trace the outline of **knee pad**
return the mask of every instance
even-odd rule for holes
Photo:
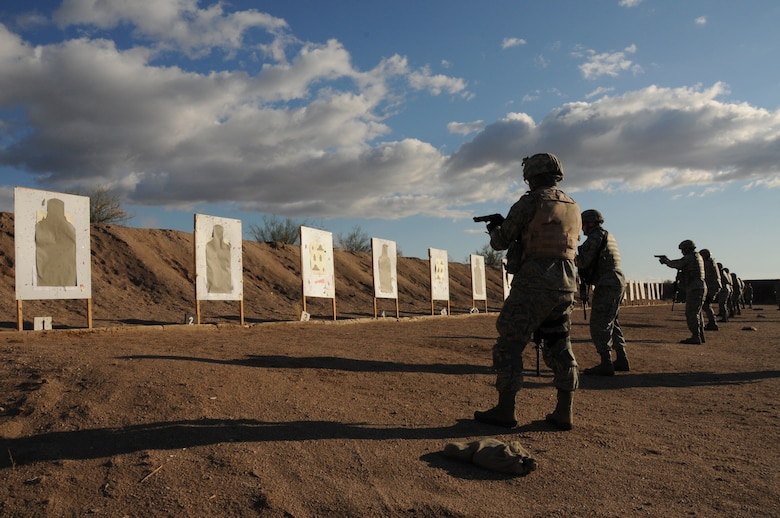
[[[518,391],[522,387],[523,379],[523,354],[524,344],[500,338],[492,348],[493,358],[493,367],[496,372],[496,387],[499,392],[510,391]]]
[[[543,338],[551,339],[557,335],[564,334],[568,335],[570,331],[570,317],[567,313],[557,318],[543,321],[539,328],[539,332]]]
[[[573,392],[576,391],[579,385],[579,372],[576,363],[574,366],[560,369],[554,373],[554,385],[557,389],[569,392]]]
[[[495,370],[515,368],[522,371],[523,367],[523,361],[522,354],[524,347],[522,344],[516,343],[500,339],[492,346],[492,353],[493,367]]]

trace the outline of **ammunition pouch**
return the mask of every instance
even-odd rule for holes
[[[519,271],[522,254],[522,246],[519,240],[515,240],[508,248],[506,254],[506,262],[505,269],[507,273],[514,275]]]

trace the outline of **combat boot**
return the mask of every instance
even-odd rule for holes
[[[630,371],[629,362],[626,355],[625,350],[616,350],[617,357],[613,365],[615,371],[626,372]]]
[[[593,367],[585,369],[583,373],[587,375],[609,376],[613,376],[616,370],[614,366],[609,353],[601,355],[601,363]]]
[[[510,428],[517,426],[517,419],[515,411],[515,403],[516,391],[507,391],[505,392],[499,392],[499,400],[497,405],[491,409],[486,411],[475,411],[474,416],[475,420],[483,423]]]
[[[680,341],[681,344],[689,344],[698,345],[702,344],[701,337],[697,336],[695,337],[691,337]]]
[[[573,392],[560,390],[557,391],[557,404],[555,410],[546,416],[546,421],[552,424],[557,428],[561,430],[571,430],[573,426],[573,414],[572,410],[573,396]]]

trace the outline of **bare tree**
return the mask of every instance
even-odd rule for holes
[[[90,220],[92,224],[98,224],[123,223],[135,216],[123,208],[120,196],[116,193],[111,191],[107,186],[99,186],[84,193],[76,193],[89,197],[90,211]]]
[[[498,250],[494,250],[488,243],[474,253],[485,257],[485,266],[492,266],[496,267],[501,265],[501,262],[503,258],[503,252]],[[467,263],[469,258],[467,258]]]
[[[300,226],[305,226],[307,222],[299,223],[289,218],[283,218],[276,216],[263,216],[263,222],[262,226],[254,223],[250,224],[248,231],[251,236],[258,242],[274,242],[290,244],[299,244],[300,238]]]
[[[364,252],[369,253],[372,251],[370,238],[366,232],[359,226],[355,225],[352,229],[346,236],[340,233],[337,235],[336,244],[336,248],[346,251]]]

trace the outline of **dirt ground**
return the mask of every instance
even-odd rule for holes
[[[322,317],[309,322],[292,321],[296,305],[295,248],[254,244],[246,251],[247,323],[235,322],[235,305],[209,304],[202,326],[180,325],[181,315],[192,307],[186,255],[192,244],[181,233],[112,227],[93,229],[95,328],[85,330],[83,302],[25,303],[25,331],[16,331],[13,295],[13,246],[8,250],[8,214],[0,218],[0,290],[5,318],[0,318],[0,468],[0,517],[110,516],[259,516],[268,517],[377,516],[452,517],[547,516],[617,517],[630,516],[780,516],[780,434],[777,395],[780,390],[780,312],[773,304],[748,308],[697,347],[677,343],[687,336],[681,304],[631,305],[620,310],[632,371],[609,378],[584,377],[575,398],[575,428],[557,432],[543,418],[555,405],[550,371],[543,365],[537,377],[535,350],[527,348],[525,388],[518,397],[520,425],[512,431],[473,422],[473,411],[493,406],[496,396],[489,366],[498,298],[490,303],[491,313],[467,314],[471,300],[459,294],[463,271],[453,264],[453,315],[433,317],[420,280],[402,288],[403,302],[401,318],[374,318],[371,297],[365,298],[364,258],[354,254],[341,255],[343,278],[337,280],[339,320],[329,318],[330,305],[311,306]],[[538,462],[538,470],[524,477],[511,477],[447,458],[441,453],[446,443],[489,437],[519,441]],[[582,368],[597,362],[582,310],[573,312],[573,349]],[[31,317],[52,314],[56,330],[31,331]],[[424,274],[426,266],[409,259],[407,277]]]

